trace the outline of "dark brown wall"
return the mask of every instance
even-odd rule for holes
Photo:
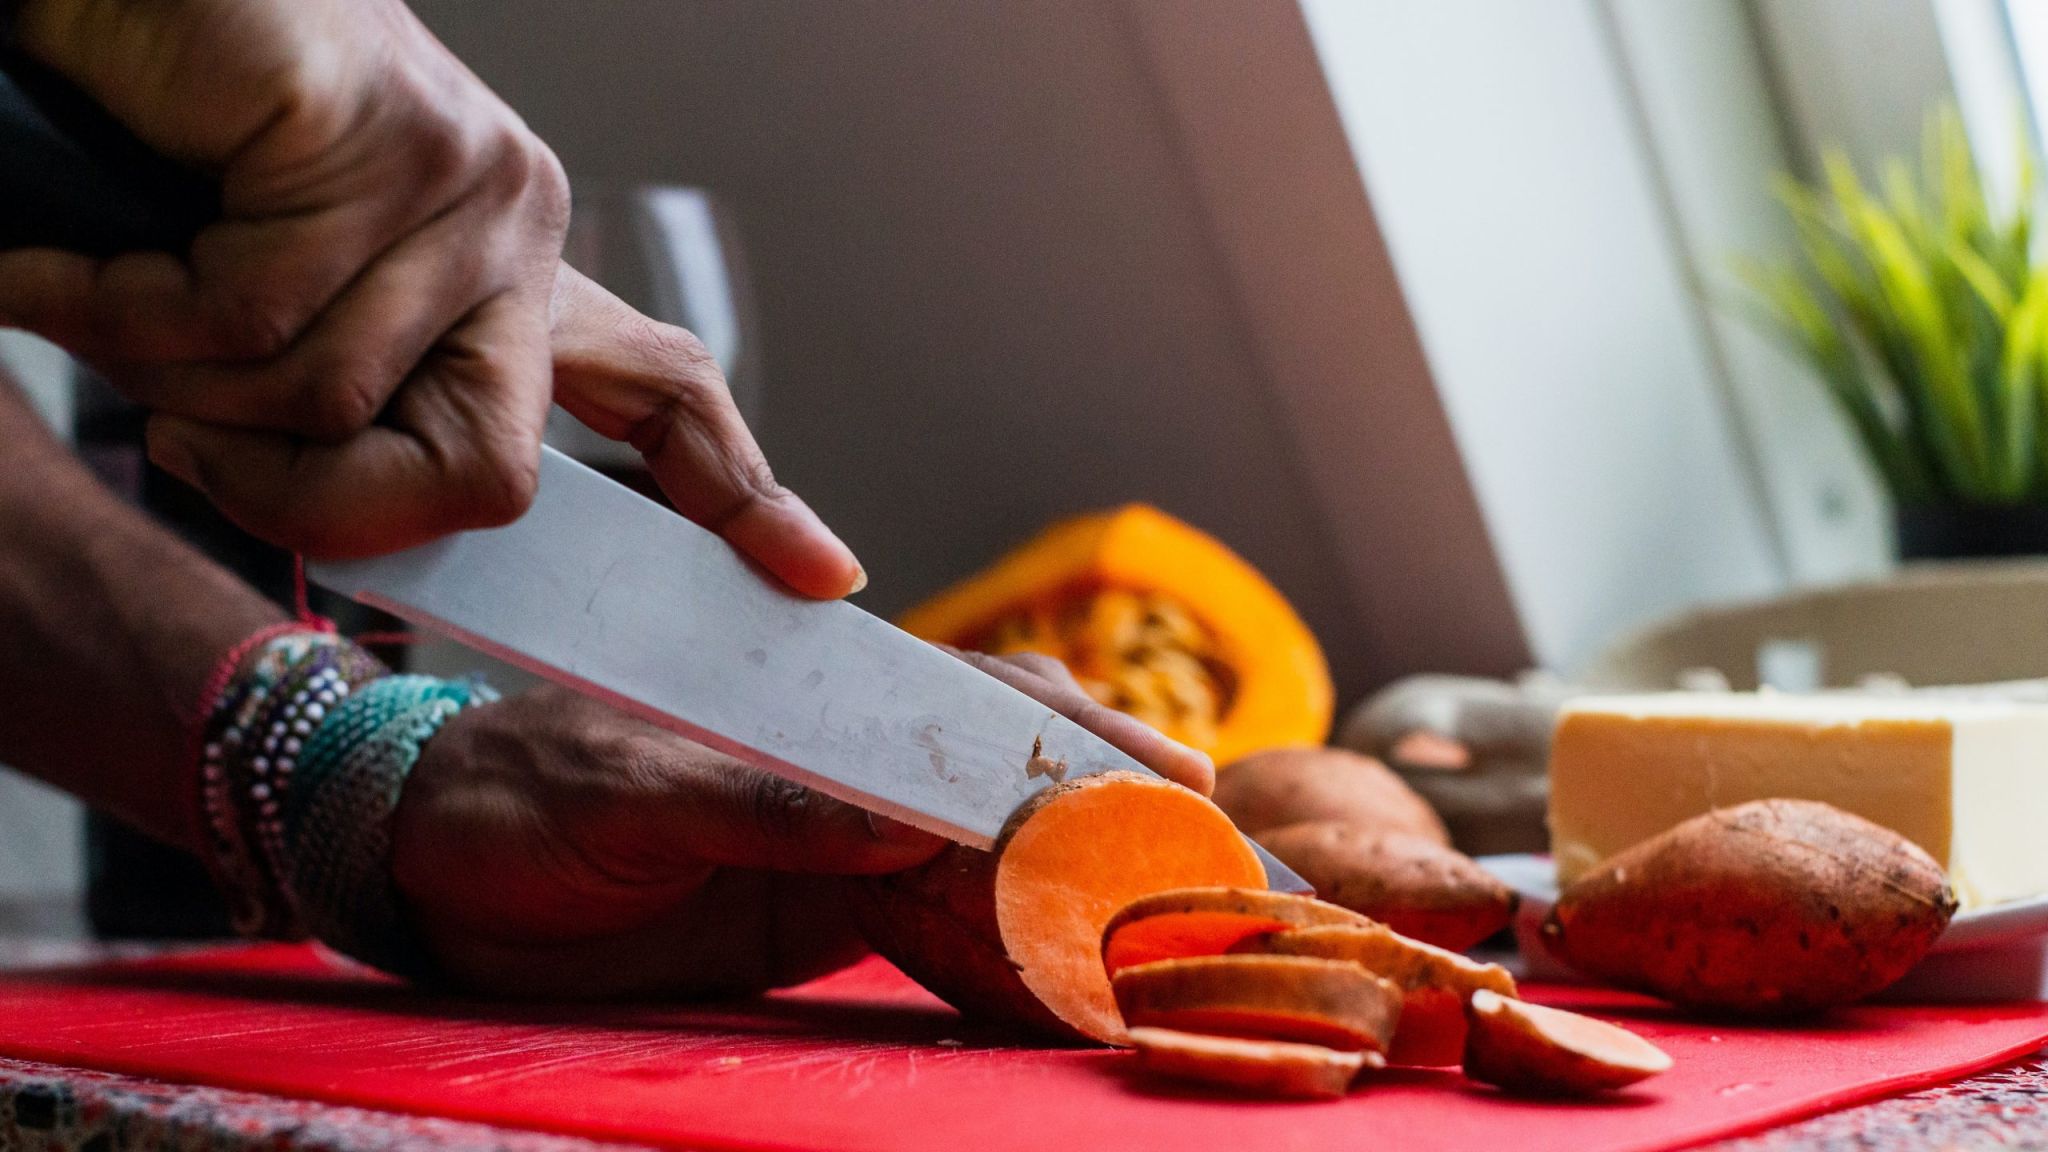
[[[1261,566],[1300,608],[1325,642],[1345,700],[1417,662],[1414,642],[1392,658],[1372,621],[1402,608],[1354,596],[1247,325],[1129,12],[1112,3],[1008,0],[1002,3],[618,0],[418,0],[421,15],[556,146],[575,179],[693,182],[715,188],[735,207],[758,305],[764,400],[759,432],[779,473],[850,539],[875,578],[863,604],[891,613],[1060,515],[1129,500],[1148,500],[1215,533]],[[1518,638],[1491,647],[1480,663],[1513,664]],[[1297,64],[1306,83],[1314,61],[1303,39]],[[1333,116],[1300,130],[1336,133]],[[1285,4],[1268,10],[1299,26]]]

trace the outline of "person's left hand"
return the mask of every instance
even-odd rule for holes
[[[556,997],[746,993],[800,982],[850,963],[865,952],[839,897],[838,877],[884,873],[918,865],[941,850],[945,841],[805,789],[565,690],[550,687],[456,715],[427,745],[401,796],[394,834],[394,876],[437,963],[460,986],[497,995]],[[1041,656],[1006,660],[958,654],[1092,730],[1170,779],[1207,794],[1214,776],[1207,758],[1088,698],[1058,662]]]

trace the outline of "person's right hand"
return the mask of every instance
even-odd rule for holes
[[[252,533],[317,556],[373,553],[516,517],[530,502],[550,387],[550,302],[568,211],[567,183],[553,154],[397,0],[21,0],[14,28],[22,48],[69,78],[155,150],[220,179],[224,217],[198,234],[187,258],[137,251],[102,260],[45,248],[0,252],[0,323],[36,331],[98,367],[121,389],[157,414],[149,430],[152,459],[200,488]]]

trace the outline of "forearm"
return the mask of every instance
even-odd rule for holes
[[[49,433],[10,380],[0,377],[0,761],[36,776],[170,843],[192,850],[199,846],[190,737],[186,724],[215,665],[239,640],[285,616],[258,593],[105,491]]]

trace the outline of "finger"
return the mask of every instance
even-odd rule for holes
[[[265,358],[280,354],[375,253],[397,235],[398,222],[376,219],[358,205],[300,216],[217,223],[198,233],[187,261],[163,252],[132,252],[101,259],[50,249],[22,249],[0,252],[0,316],[96,363]]]
[[[553,342],[556,400],[573,415],[603,435],[633,444],[642,454],[659,486],[681,514],[712,530],[799,593],[822,599],[838,598],[861,589],[867,578],[851,551],[799,497],[778,483],[737,409],[718,366],[699,340],[683,329],[651,321],[564,264],[556,284]]]
[[[1022,669],[1061,688],[1079,692],[1083,691],[1081,684],[1064,661],[1047,654],[1034,652],[1019,652],[1006,655],[998,658]]]
[[[451,332],[399,395],[382,423],[338,445],[311,444],[288,436],[214,426],[170,416],[152,417],[148,435],[151,460],[205,493],[229,518],[256,536],[320,559],[372,555],[424,542],[450,532],[504,524],[524,513],[535,492],[548,382],[544,305],[510,293],[494,298]]]
[[[149,409],[207,424],[293,434],[333,444],[367,428],[442,337],[492,293],[510,281],[514,268],[501,267],[518,249],[508,236],[487,236],[490,225],[474,207],[440,218],[377,260],[330,305],[282,355],[266,361],[215,361],[108,366],[108,374],[128,398]]]
[[[1207,755],[1167,737],[1141,721],[1103,705],[1087,695],[1069,674],[1062,679],[1043,675],[1021,666],[1018,657],[995,657],[973,652],[947,648],[952,654],[1030,696],[1092,732],[1162,776],[1206,796],[1214,789],[1214,765]]]

